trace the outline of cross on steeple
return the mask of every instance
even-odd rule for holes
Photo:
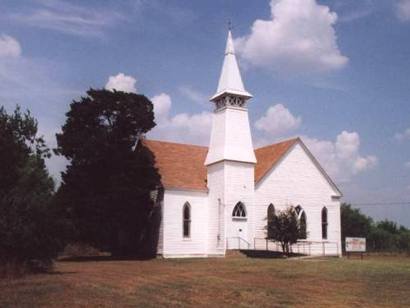
[[[228,24],[228,31],[232,31],[233,28],[231,19],[228,19],[227,26]]]

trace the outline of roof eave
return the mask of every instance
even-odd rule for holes
[[[316,166],[321,172],[326,179],[335,191],[337,194],[332,197],[337,197],[341,198],[343,195],[343,193],[341,191],[333,181],[331,178],[324,169],[319,162],[310,151],[304,143],[299,137],[298,140],[299,143],[311,159]]]
[[[255,180],[255,185],[259,185],[259,183],[261,183],[270,171],[283,160],[287,153],[289,153],[292,148],[297,144],[300,139],[298,136],[297,138],[289,140],[289,141],[293,141],[293,142],[289,147],[282,155],[282,156],[267,169],[258,180]]]
[[[207,193],[209,192],[208,188],[194,188],[180,187],[164,185],[164,189],[170,191],[185,191],[192,192]]]
[[[249,99],[253,97],[249,92],[245,91],[238,90],[232,89],[226,89],[219,92],[218,92],[209,99],[210,101],[214,101],[219,98],[225,95],[229,95],[229,94],[238,96],[242,97],[246,99]]]

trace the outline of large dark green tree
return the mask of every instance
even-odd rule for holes
[[[8,114],[2,106],[0,112],[0,243],[0,264],[13,263],[18,265],[32,263],[48,265],[57,254],[62,245],[57,217],[51,202],[54,189],[54,184],[46,169],[44,161],[50,154],[42,138],[37,135],[37,122],[28,111],[23,114],[18,106],[12,114]]]
[[[62,175],[62,183],[57,196],[58,203],[62,206],[73,223],[75,237],[72,239],[88,243],[116,254],[135,254],[141,252],[143,246],[153,238],[151,233],[155,208],[150,193],[160,187],[160,177],[154,165],[154,155],[138,140],[147,132],[155,126],[152,102],[143,95],[118,91],[98,90],[90,89],[86,96],[72,102],[61,134],[57,134],[58,147],[55,152],[66,157],[70,161],[67,170]]]

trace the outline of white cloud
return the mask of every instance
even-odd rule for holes
[[[333,27],[337,20],[337,14],[330,11],[327,6],[320,5],[314,0],[271,0],[271,20],[256,20],[253,24],[249,35],[239,38],[235,41],[239,54],[252,65],[258,67],[269,67],[275,70],[286,70],[300,73],[305,72],[319,72],[340,69],[347,64],[348,58],[341,54],[336,41],[337,37]]]
[[[403,132],[399,133],[396,133],[394,137],[397,141],[399,141],[410,140],[410,128],[405,129]]]
[[[67,1],[57,0],[44,0],[39,2],[35,8],[21,9],[16,13],[9,14],[9,17],[14,20],[30,26],[52,30],[67,34],[83,36],[102,36],[105,29],[118,23],[119,21],[124,19],[122,15],[112,10],[75,5]]]
[[[196,103],[203,104],[207,102],[208,101],[208,97],[202,93],[201,93],[198,91],[189,86],[181,86],[179,89],[179,91],[182,95],[186,97],[190,100]]]
[[[126,92],[131,92],[136,93],[137,91],[136,86],[135,88],[136,80],[134,77],[125,75],[122,73],[120,73],[114,76],[110,76],[107,83],[105,87],[108,90],[114,90]]]
[[[302,138],[308,147],[330,175],[338,182],[348,182],[352,176],[375,167],[377,165],[378,161],[377,157],[372,155],[362,156],[360,153],[360,135],[356,132],[351,132],[343,131],[337,136],[335,141],[323,140],[307,137]]]
[[[396,15],[399,19],[400,20],[404,22],[409,21],[410,21],[410,0],[398,0],[400,1],[396,2],[396,8],[395,6]]]
[[[335,145],[336,151],[337,152],[339,157],[343,159],[348,159],[352,157],[357,151],[360,145],[360,140],[359,135],[355,132],[350,133],[345,131],[342,132],[342,133],[337,136]]]
[[[172,107],[172,101],[169,95],[163,93],[152,98],[151,99],[154,105],[155,119],[157,126],[147,135],[151,138],[178,142],[199,144],[204,145],[208,145],[212,121],[212,114],[209,112],[203,112],[195,114],[180,113],[173,116],[170,115],[171,105]]]
[[[169,113],[172,104],[171,97],[164,93],[162,93],[150,99],[153,102],[154,106],[155,119],[157,123],[158,124],[162,124],[168,121]]]
[[[301,116],[297,117],[292,114],[288,109],[281,104],[277,104],[270,107],[265,114],[255,122],[255,128],[268,134],[272,137],[278,137],[283,136],[287,134],[292,131],[296,130],[300,125],[302,121]]]
[[[14,38],[10,36],[3,34],[1,35],[0,36],[0,57],[9,57],[16,58],[20,56],[21,54],[21,47],[18,41]]]
[[[410,161],[406,162],[405,162],[404,166],[407,168],[410,168]]]

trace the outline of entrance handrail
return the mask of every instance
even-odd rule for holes
[[[237,239],[238,241],[238,249],[241,249],[241,242],[244,242],[245,243],[247,247],[246,249],[250,249],[251,245],[248,241],[242,238],[242,237],[237,236],[235,237],[231,237],[227,238],[227,246],[229,246],[229,239]],[[226,248],[229,249],[229,247]]]

